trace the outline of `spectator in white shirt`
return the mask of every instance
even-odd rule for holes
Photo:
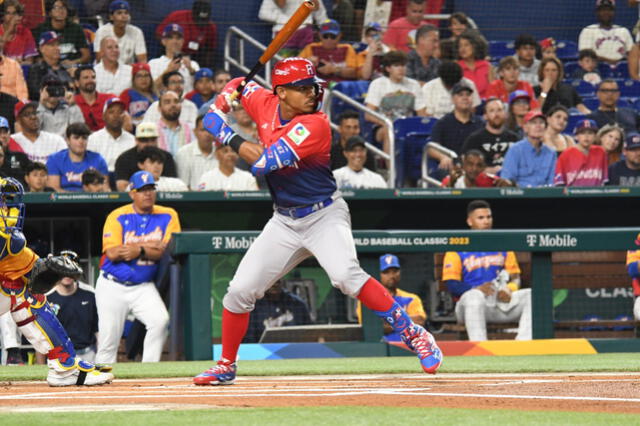
[[[254,191],[259,189],[256,180],[250,172],[244,171],[235,167],[238,159],[238,154],[229,146],[223,146],[216,143],[216,148],[215,153],[218,160],[218,167],[203,174],[200,179],[197,189],[200,191]]]
[[[181,106],[180,121],[187,123],[192,127],[195,127],[195,122],[198,115],[198,109],[193,102],[183,97],[184,91],[184,78],[178,71],[173,71],[163,75],[163,85],[167,87],[167,90],[175,92],[181,100]],[[161,117],[158,100],[152,103],[147,110],[144,116],[143,122],[152,122],[156,123]]]
[[[273,24],[272,33],[273,38],[279,32],[295,11],[304,0],[263,0],[258,15],[259,19]],[[313,20],[318,25],[328,19],[326,10],[322,1],[317,0],[317,9],[312,12],[303,23],[305,25],[311,24]]]
[[[147,146],[137,153],[139,170],[148,171],[153,175],[156,185],[156,191],[177,191],[179,192],[188,191],[188,187],[182,180],[178,178],[162,176],[165,160],[166,162],[166,152],[154,146]]]
[[[108,100],[105,104],[103,115],[103,119],[105,123],[105,127],[93,133],[89,136],[87,149],[101,154],[105,158],[110,173],[114,173],[116,159],[125,151],[135,146],[135,139],[132,134],[123,129],[125,118],[125,105],[120,98],[115,97]]]
[[[579,49],[593,49],[596,53],[600,61],[604,61],[613,65],[626,58],[627,54],[631,49],[633,45],[633,40],[631,34],[627,28],[613,24],[615,12],[615,0],[596,0],[596,7],[595,11],[598,23],[587,26],[580,32],[579,39]]]
[[[195,136],[190,125],[179,120],[182,105],[182,101],[174,91],[167,91],[160,96],[159,103],[161,117],[156,124],[159,132],[158,143],[158,147],[167,151],[174,155],[178,152],[179,149],[195,140]]]
[[[93,67],[96,74],[96,89],[98,92],[119,94],[131,87],[132,66],[119,62],[120,52],[119,46],[115,37],[111,36],[106,36],[100,43],[102,55],[101,61]]]
[[[379,112],[386,116],[392,121],[401,118],[410,117],[415,115],[422,116],[426,115],[424,99],[420,94],[420,83],[416,80],[406,77],[407,63],[408,59],[406,53],[399,51],[391,51],[384,55],[381,61],[383,76],[376,79],[370,84],[364,104],[369,108]],[[364,118],[368,121],[373,122],[376,126],[374,133],[376,142],[382,142],[384,151],[389,152],[389,144],[387,127],[382,121],[367,113]]]
[[[367,152],[364,139],[357,135],[351,137],[347,142],[344,151],[344,155],[347,160],[347,165],[333,171],[336,182],[339,189],[360,189],[383,188],[388,188],[387,184],[381,175],[365,168],[364,166],[367,156]]]
[[[184,29],[179,25],[174,23],[166,26],[163,31],[161,42],[165,49],[165,54],[158,58],[153,59],[149,61],[152,77],[158,90],[164,87],[162,77],[166,73],[174,71],[180,72],[184,79],[184,89],[187,93],[193,90],[194,79],[193,75],[200,68],[199,64],[181,53],[184,37]]]
[[[177,168],[178,177],[187,184],[191,190],[195,190],[198,186],[201,177],[205,172],[218,167],[218,161],[215,155],[213,144],[214,136],[203,127],[203,117],[202,115],[197,118],[195,132],[196,141],[180,148],[175,157]]]
[[[36,161],[46,163],[49,156],[59,151],[66,149],[67,145],[65,141],[61,136],[48,132],[40,130],[40,122],[37,115],[37,103],[27,102],[27,103],[20,101],[14,106],[14,114],[19,125],[22,131],[12,135],[12,139],[19,145],[31,161]]]
[[[481,102],[478,92],[474,83],[470,80],[464,77],[462,69],[459,64],[451,61],[442,61],[438,69],[438,73],[439,77],[426,83],[422,88],[422,92],[426,106],[426,114],[439,119],[454,110],[451,91],[457,82],[462,82],[473,90],[472,97],[472,103],[473,107],[477,107]]]
[[[144,35],[141,29],[129,23],[131,19],[130,12],[130,8],[128,2],[123,0],[113,0],[109,7],[109,17],[111,22],[98,28],[95,34],[94,45],[94,50],[96,53],[96,60],[100,60],[103,53],[101,43],[102,39],[108,36],[115,37],[120,49],[120,61],[125,64],[130,64],[138,62],[147,63],[147,53]]]

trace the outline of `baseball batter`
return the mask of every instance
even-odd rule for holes
[[[154,282],[158,268],[157,261],[162,258],[166,245],[174,232],[180,232],[180,225],[177,212],[172,208],[155,205],[156,197],[156,185],[152,174],[147,171],[138,171],[131,176],[129,187],[129,194],[133,202],[118,208],[111,212],[105,222],[103,233],[103,261],[101,267],[101,273],[97,281],[95,295],[98,314],[98,351],[96,355],[96,363],[112,363],[116,362],[118,348],[123,331],[126,318],[129,311],[145,325],[146,331],[143,347],[142,362],[160,362],[163,346],[166,339],[169,314],[157,290]]]
[[[303,260],[313,255],[327,273],[333,285],[349,296],[355,297],[379,316],[386,319],[407,345],[418,354],[424,372],[435,373],[442,361],[442,354],[430,333],[412,322],[407,314],[380,283],[362,270],[358,261],[351,231],[349,209],[337,189],[330,167],[331,134],[328,119],[319,109],[323,93],[323,81],[317,78],[315,69],[308,59],[288,58],[277,63],[272,72],[273,93],[254,83],[249,83],[243,91],[242,106],[257,124],[261,145],[247,143],[226,124],[226,113],[230,111],[229,96],[241,82],[240,78],[232,80],[225,88],[204,120],[205,127],[224,144],[232,147],[244,160],[253,165],[251,171],[255,176],[265,176],[274,202],[274,214],[242,259],[223,299],[222,330],[222,356],[217,365],[194,378],[194,383],[200,385],[224,385],[234,383],[238,348],[247,330],[250,315],[256,300],[263,297],[266,290]]]
[[[22,185],[14,178],[0,178],[0,315],[10,311],[13,318],[22,333],[38,352],[46,355],[49,369],[47,380],[50,386],[96,385],[112,382],[113,377],[111,373],[98,371],[94,365],[78,358],[70,339],[55,315],[44,294],[52,288],[59,279],[66,275],[76,276],[83,271],[76,263],[63,257],[52,257],[42,260],[26,246],[26,240],[22,232],[24,216],[23,191]]]

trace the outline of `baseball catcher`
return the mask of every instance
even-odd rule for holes
[[[83,272],[81,267],[69,256],[49,256],[45,259],[41,259],[30,249],[26,245],[26,239],[22,231],[25,210],[23,200],[23,189],[21,184],[13,178],[0,178],[0,315],[9,311],[20,330],[37,351],[47,355],[49,371],[47,381],[50,386],[97,385],[111,382],[114,376],[110,373],[98,371],[94,365],[77,358],[71,341],[46,300],[45,294],[64,276],[79,277]]]

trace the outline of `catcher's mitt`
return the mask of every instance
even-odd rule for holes
[[[60,279],[64,277],[70,277],[75,279],[80,278],[83,274],[83,270],[76,260],[78,256],[72,256],[65,253],[59,256],[54,256],[49,254],[47,258],[37,260],[31,272],[28,287],[31,293],[38,294],[44,294],[51,290]]]

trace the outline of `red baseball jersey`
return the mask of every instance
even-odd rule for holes
[[[295,153],[296,160],[295,165],[274,171],[265,176],[275,204],[281,207],[289,207],[313,204],[326,200],[336,191],[336,183],[330,168],[331,133],[327,115],[321,112],[299,115],[287,122],[280,117],[279,101],[277,96],[252,81],[243,90],[242,105],[257,125],[259,141],[266,149],[280,139]],[[225,87],[225,91],[236,86],[241,79],[234,79]]]
[[[557,160],[554,184],[560,186],[603,186],[608,180],[608,161],[607,154],[601,146],[595,145],[592,145],[587,156],[576,146],[569,148],[562,153]]]

